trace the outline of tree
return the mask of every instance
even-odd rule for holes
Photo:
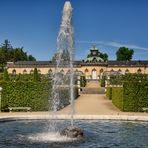
[[[7,69],[4,70],[3,79],[5,81],[9,81],[10,80],[9,75]]]
[[[28,61],[36,61],[36,59],[31,55],[28,56]]]
[[[37,68],[34,68],[33,79],[33,81],[38,82],[36,81],[40,81],[40,74],[38,72]]]
[[[0,72],[4,70],[4,66],[5,67],[7,62],[11,62],[22,61],[34,61],[36,60],[32,55],[28,55],[26,54],[28,53],[23,51],[23,47],[19,48],[13,48],[8,40],[5,40],[4,43],[1,44],[0,49]]]
[[[120,47],[116,53],[117,59],[117,61],[130,61],[132,59],[134,52],[134,51],[135,50],[124,47]]]
[[[102,58],[105,62],[108,61],[108,57],[107,53],[100,53],[100,58]]]

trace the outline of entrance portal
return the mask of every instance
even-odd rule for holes
[[[96,69],[93,69],[92,72],[92,79],[97,79],[97,76]]]

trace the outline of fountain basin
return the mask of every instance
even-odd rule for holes
[[[75,120],[76,127],[79,127],[84,130],[85,136],[82,140],[78,140],[73,138],[69,138],[60,134],[60,131],[69,125],[69,120],[57,120],[57,128],[59,132],[55,133],[54,132],[50,132],[50,128],[48,126],[50,122],[49,120],[21,120],[13,121],[7,120],[10,122],[4,121],[6,122],[0,122],[0,147],[8,148],[12,147],[19,148],[29,148],[54,147],[67,148],[71,147],[75,148],[79,148],[86,147],[84,148],[95,147],[102,147],[125,148],[130,148],[134,147],[145,148],[148,146],[148,122],[135,121],[103,120]]]

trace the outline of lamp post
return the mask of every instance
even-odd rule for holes
[[[2,87],[0,87],[0,113],[1,111],[1,105],[2,107],[1,101],[1,97]]]

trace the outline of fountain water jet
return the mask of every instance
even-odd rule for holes
[[[79,133],[82,137],[82,130],[81,130],[78,128],[74,127],[74,118],[73,118],[75,110],[74,107],[74,70],[73,66],[74,58],[74,39],[72,21],[72,7],[70,2],[68,1],[66,1],[64,7],[63,12],[61,25],[60,26],[60,30],[57,39],[57,52],[55,56],[55,71],[53,77],[53,90],[52,88],[53,109],[54,113],[53,116],[55,116],[57,111],[60,109],[60,101],[65,98],[61,98],[61,89],[65,88],[64,89],[64,90],[68,89],[70,102],[71,108],[71,114],[70,112],[71,118],[71,126],[67,128],[64,129],[61,133],[61,135],[64,135],[72,138],[80,136],[79,135]],[[63,68],[66,68],[67,70],[67,74],[65,74],[65,75],[61,72]],[[56,122],[55,124],[54,122],[54,128],[55,126]]]

